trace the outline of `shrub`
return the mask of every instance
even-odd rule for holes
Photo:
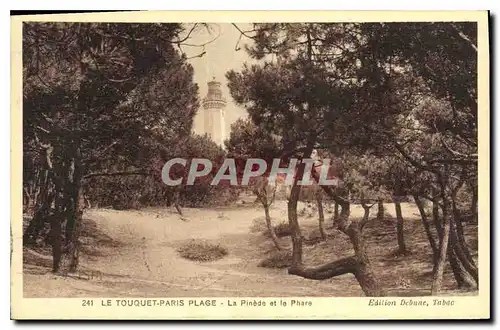
[[[292,265],[292,256],[290,252],[288,251],[276,251],[278,252],[273,252],[270,256],[263,260],[258,264],[259,267],[270,268],[286,268]]]
[[[206,262],[218,260],[222,258],[228,254],[227,249],[218,244],[213,244],[205,242],[199,242],[193,241],[183,245],[176,250],[183,258],[196,261]]]

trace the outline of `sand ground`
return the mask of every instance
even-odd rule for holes
[[[212,209],[184,209],[186,222],[170,209],[151,208],[134,211],[122,211],[106,209],[90,209],[84,216],[85,230],[82,234],[83,247],[79,272],[70,276],[56,276],[50,272],[51,262],[50,251],[46,249],[24,249],[24,297],[150,297],[257,296],[262,297],[285,296],[364,296],[354,277],[349,274],[322,281],[309,280],[287,274],[287,270],[262,268],[257,265],[272,248],[271,241],[262,234],[263,222],[263,209],[257,205],[246,205],[239,207]],[[374,267],[379,269],[384,286],[389,286],[395,295],[419,295],[430,287],[430,264],[427,258],[429,252],[425,240],[417,241],[410,234],[407,243],[414,252],[403,260],[397,260],[388,256],[396,243],[394,225],[387,223],[384,231],[373,235],[369,234]],[[305,261],[311,265],[320,264],[351,253],[349,243],[341,233],[328,229],[330,236],[327,241],[305,248]],[[229,254],[221,260],[203,263],[190,261],[180,257],[175,249],[192,239],[208,241],[226,246]],[[416,219],[417,210],[412,204],[403,206],[403,216],[414,224],[406,226],[409,233],[423,226]],[[271,215],[275,224],[286,220],[286,202],[278,200],[272,208]],[[299,220],[306,236],[317,228],[317,215],[305,215]],[[352,216],[361,216],[363,210],[358,206],[352,206]],[[405,289],[404,276],[409,278],[411,290],[401,293]],[[289,245],[290,237],[280,239],[285,246]],[[389,205],[386,212],[394,216],[394,209]],[[451,289],[453,283],[446,282],[445,288]],[[383,245],[382,240],[391,243]]]

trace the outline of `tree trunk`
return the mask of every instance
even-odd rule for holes
[[[65,178],[66,179],[65,194],[65,216],[66,220],[65,237],[65,254],[64,258],[65,262],[62,265],[62,272],[75,272],[79,263],[79,251],[80,247],[79,240],[82,219],[84,207],[83,200],[82,180],[83,180],[80,148],[77,144],[70,150],[72,157],[66,170],[67,170]]]
[[[300,229],[296,220],[296,208],[295,211],[295,218],[291,217],[290,213],[294,211],[290,204],[297,200],[299,191],[301,186],[293,186],[289,206],[289,215],[290,225],[292,229],[293,255],[293,259],[292,266],[288,269],[289,274],[297,275],[308,279],[321,280],[330,278],[344,274],[351,273],[355,276],[361,288],[366,296],[383,296],[384,292],[380,287],[372,268],[367,254],[364,239],[362,235],[360,223],[355,221],[349,223],[350,209],[350,204],[348,200],[337,195],[331,187],[327,186],[321,186],[328,196],[332,197],[341,207],[338,225],[339,229],[349,237],[355,252],[354,256],[340,259],[318,267],[304,267],[301,260],[302,254],[300,236]],[[317,183],[319,180],[319,174],[313,171],[313,176]],[[300,255],[296,253],[296,247],[300,247]],[[303,166],[299,168],[299,172],[303,174]],[[292,224],[297,225],[292,228]],[[291,220],[295,220],[294,224]],[[294,191],[298,187],[299,189]]]
[[[23,234],[23,244],[34,244],[39,236],[44,227],[46,222],[50,215],[50,208],[54,197],[51,185],[52,185],[48,162],[43,165],[42,173],[39,177],[39,181],[37,182],[40,186],[36,195],[33,201],[34,205],[34,210],[32,219]],[[46,157],[50,157],[50,155],[45,149]]]
[[[298,223],[297,209],[297,205],[300,193],[301,186],[296,184],[295,181],[290,192],[290,196],[288,202],[288,216],[289,224],[291,232],[292,246],[292,267],[302,265],[302,236],[300,227]],[[303,173],[304,167],[301,163],[299,166],[299,172]],[[299,174],[296,175],[299,176]]]
[[[397,230],[398,252],[399,255],[403,255],[407,254],[407,249],[405,244],[404,233],[404,220],[402,216],[402,213],[400,201],[400,197],[398,197],[400,196],[394,197],[394,202],[396,214],[397,222],[396,228]]]
[[[453,248],[448,248],[447,256],[449,260],[449,263],[453,273],[455,280],[457,284],[458,288],[467,287],[473,287],[475,284],[474,280],[472,277],[465,269],[458,258]],[[443,235],[443,229],[441,223],[439,212],[438,199],[432,200],[433,220],[439,238]],[[437,256],[433,269],[433,273],[435,273],[437,268]],[[449,246],[453,246],[450,234],[449,241]]]
[[[51,218],[51,236],[53,255],[53,271],[66,273],[71,271],[75,271],[78,265],[79,231],[83,210],[81,199],[82,168],[79,143],[73,140],[60,144],[56,149],[58,157],[51,168],[52,177],[54,181],[56,194],[54,206],[54,214]]]
[[[177,200],[174,205],[176,210],[180,216],[183,216],[182,209],[181,209],[179,204]]]
[[[452,212],[453,216],[451,220],[450,231],[450,241],[453,247],[454,252],[459,260],[461,264],[466,271],[474,280],[477,285],[479,280],[478,275],[478,269],[468,248],[464,235],[462,224],[462,215],[456,204],[456,198],[458,190],[461,186],[461,183],[452,191],[451,198],[451,202]]]
[[[376,277],[366,252],[366,245],[359,224],[353,223],[347,231],[354,248],[358,263],[354,274],[366,296],[384,296],[385,294],[381,288]]]
[[[360,223],[360,230],[363,230],[364,226],[368,223],[369,220],[370,210],[373,205],[373,203],[371,206],[367,205],[366,201],[364,197],[364,195],[362,192],[361,197],[361,205],[364,211],[364,214],[362,219]]]
[[[270,236],[275,246],[278,250],[282,250],[281,246],[280,246],[278,238],[272,225],[271,219],[269,211],[269,206],[266,204],[268,203],[262,203],[264,208],[265,214],[266,225]]]
[[[337,222],[339,218],[339,204],[336,202],[334,202],[334,209],[333,226],[335,227]]]
[[[454,249],[449,248],[448,253],[449,263],[453,273],[458,288],[470,288],[477,287],[477,283],[468,271],[466,270],[454,251]],[[449,244],[451,245],[451,241]]]
[[[359,223],[353,222],[346,227],[344,225],[349,216],[349,208],[347,204],[340,213],[341,221],[344,222],[340,229],[349,236],[350,240],[354,247],[355,255],[350,257],[343,258],[318,267],[305,267],[301,264],[297,265],[293,265],[288,269],[289,274],[297,275],[309,279],[318,280],[322,280],[349,273],[354,275],[366,296],[371,296],[376,297],[385,295],[384,291],[381,289],[368,257],[364,240],[360,228]]]
[[[171,207],[173,203],[172,204],[173,195],[173,191],[168,188],[166,188],[164,194],[166,201],[166,205],[167,207]]]
[[[454,217],[450,221],[450,243],[453,249],[453,251],[456,255],[458,259],[465,269],[474,279],[478,284],[478,270],[476,266],[473,262],[471,263],[467,256],[461,243],[458,238],[457,233],[456,226]]]
[[[477,187],[473,187],[471,188],[472,192],[472,196],[471,207],[470,211],[472,216],[472,221],[475,225],[476,224],[478,223],[478,194]]]
[[[301,161],[298,165],[288,199],[288,219],[291,232],[292,248],[292,267],[302,267],[302,251],[303,239],[300,227],[298,222],[297,207],[301,189],[301,185],[298,185],[298,181],[301,180],[304,174],[305,167],[305,163]],[[304,152],[304,158],[310,157],[313,150],[313,146],[309,144]]]
[[[183,213],[181,208],[180,205],[179,201],[180,197],[180,191],[179,191],[176,189],[175,188],[173,199],[173,201],[175,208],[181,217],[182,215],[183,217]]]
[[[463,217],[459,209],[457,208],[455,200],[456,196],[452,196],[453,221],[452,226],[452,230],[454,230],[458,244],[459,247],[463,252],[467,260],[472,266],[476,268],[476,266],[465,239],[462,221]]]
[[[433,220],[437,233],[438,231],[439,236],[439,238],[442,234],[443,227],[441,222],[439,208],[438,199],[436,199],[432,201],[432,210]]]
[[[25,231],[23,235],[23,244],[26,245],[35,244],[37,239],[40,235],[40,232],[44,229],[46,221],[50,216],[50,207],[54,197],[52,193],[45,195],[41,203],[41,205],[37,206],[33,217]]]
[[[378,208],[377,217],[377,221],[382,221],[384,218],[384,214],[385,212],[384,207],[383,200],[384,199],[380,198],[378,200]]]
[[[465,239],[464,231],[462,222],[461,221],[460,217],[454,217],[454,222],[456,226],[457,237],[460,244],[469,262],[475,266],[475,263],[471,253],[470,252],[468,245]]]
[[[70,230],[67,234],[67,248],[68,262],[66,266],[68,272],[75,272],[79,264],[80,241],[79,241],[81,229],[81,225],[83,214],[84,207],[83,200],[83,196],[80,188],[75,193],[75,197],[72,201],[73,207],[72,212],[69,214],[72,224],[70,229],[67,226],[67,230]]]
[[[451,224],[449,210],[450,212],[450,208],[449,201],[446,195],[445,186],[442,178],[439,178],[441,187],[441,193],[443,206],[442,208],[443,216],[442,233],[440,234],[439,245],[439,253],[436,267],[434,272],[432,285],[431,288],[431,295],[437,295],[441,289],[444,270],[444,268],[448,251],[448,245],[450,237],[450,226]]]
[[[326,235],[324,225],[324,212],[321,198],[320,197],[316,197],[317,206],[318,210],[319,218],[319,229],[321,237],[324,240],[326,240]]]
[[[63,201],[63,194],[60,189],[56,184],[56,189],[57,191],[54,205],[55,209],[54,214],[50,217],[50,221],[51,227],[49,236],[52,245],[52,249],[53,265],[52,270],[55,274],[59,272],[63,255],[63,237],[62,233],[63,211],[64,204]]]
[[[438,258],[433,277],[433,280],[431,290],[431,294],[434,295],[438,294],[441,288],[442,284],[442,280],[444,271],[444,267],[446,260],[448,246],[450,227],[450,223],[449,219],[444,221],[444,225],[443,234],[440,238],[440,246]]]
[[[430,227],[429,220],[426,213],[423,201],[416,195],[413,195],[416,204],[420,214],[422,223],[428,239],[433,253],[433,265],[437,264],[438,255],[439,253],[437,244]],[[439,238],[439,234],[437,231],[437,235]]]
[[[60,219],[54,214],[51,218],[51,230],[50,234],[52,243],[52,254],[53,262],[52,273],[59,273],[60,265],[62,257],[62,241],[61,224]]]

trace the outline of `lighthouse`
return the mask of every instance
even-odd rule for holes
[[[224,147],[224,141],[226,138],[224,111],[227,103],[225,98],[222,96],[221,83],[216,81],[214,76],[212,81],[208,82],[208,94],[202,99],[202,104],[204,111],[203,115],[204,117],[204,132],[216,143],[222,147]]]

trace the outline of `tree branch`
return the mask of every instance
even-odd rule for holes
[[[178,41],[172,42],[170,43],[179,44],[185,41],[190,38],[190,37],[192,33],[195,29],[197,27],[198,23],[195,23],[192,27],[188,33],[185,38],[177,40]]]
[[[86,179],[94,177],[103,176],[124,176],[133,175],[150,176],[153,174],[148,172],[142,171],[119,171],[117,172],[101,172],[91,173],[84,176],[83,175],[83,179]]]
[[[454,24],[451,24],[451,25],[457,32],[460,37],[461,38],[469,44],[467,45],[470,45],[477,54],[477,52],[478,50],[476,45]]]
[[[451,148],[445,141],[443,136],[441,134],[440,139],[440,140],[445,149],[455,156],[459,156],[467,158],[469,160],[474,160],[475,157],[477,162],[478,153],[468,155],[457,151],[452,149]]]
[[[323,280],[338,276],[349,273],[355,274],[358,262],[355,256],[351,256],[334,261],[318,267],[305,267],[301,265],[293,267],[293,266],[288,269],[288,273],[292,275],[296,275],[304,278],[316,280]]]

